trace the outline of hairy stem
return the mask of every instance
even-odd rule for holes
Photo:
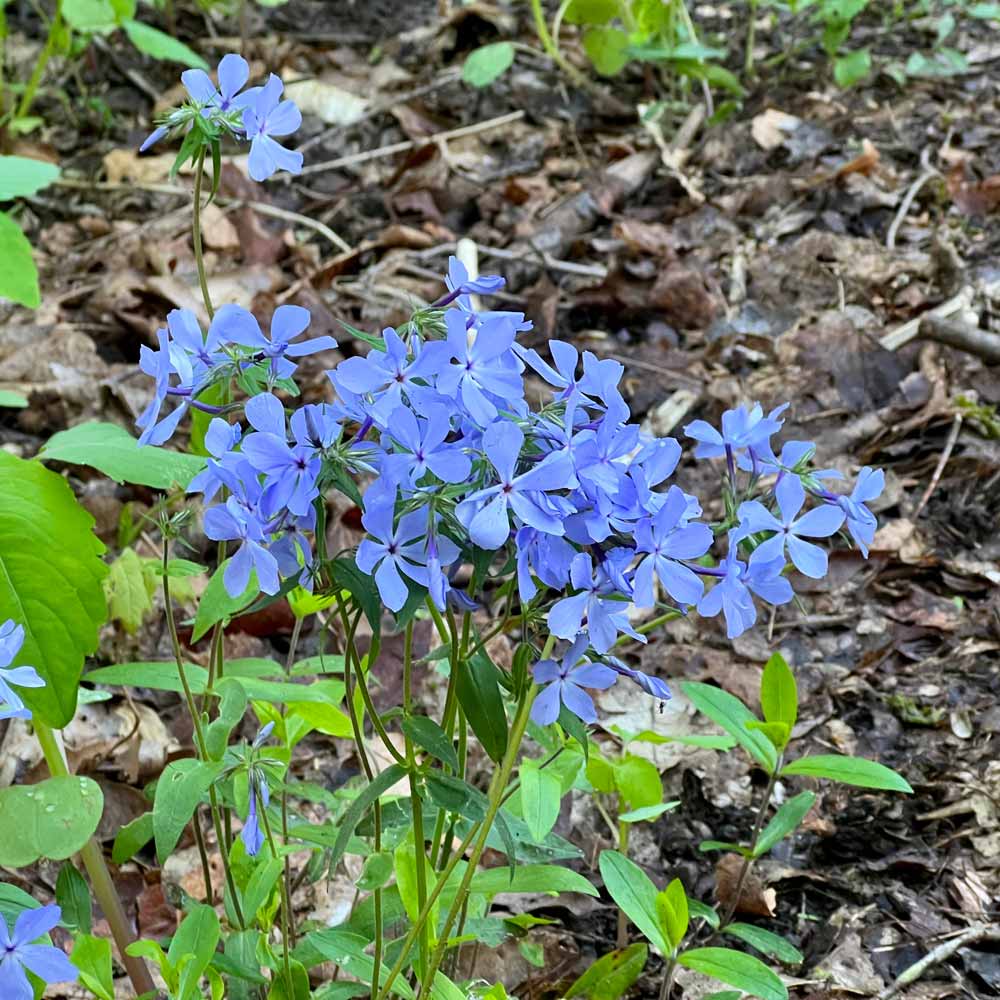
[[[109,872],[99,843],[92,837],[79,852],[90,879],[94,894],[107,920],[120,955],[137,995],[156,990],[145,962],[141,958],[130,956],[127,952],[128,946],[136,940]],[[71,773],[62,748],[53,730],[43,722],[33,719],[33,727],[52,777],[66,777]]]

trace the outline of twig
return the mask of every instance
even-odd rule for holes
[[[323,223],[304,215],[264,203],[251,201],[238,201],[232,202],[222,199],[219,204],[236,207],[245,206],[250,208],[259,214],[279,219],[312,229],[324,237],[344,253],[353,253],[352,247],[335,232]]]
[[[882,337],[879,342],[884,349],[894,352],[917,336],[922,322],[931,317],[945,317],[953,315],[968,307],[971,303],[973,296],[973,289],[969,286],[965,286],[954,296],[928,312],[901,325]]]
[[[607,277],[607,269],[601,265],[591,265],[579,264],[554,258],[544,251],[528,253],[486,246],[477,242],[476,246],[480,255],[484,257],[505,260],[536,260],[551,270],[588,277],[603,279]],[[421,258],[425,259],[453,252],[457,244],[450,243],[438,245],[420,254]]]
[[[939,482],[957,441],[964,416],[960,413],[955,413],[950,432],[930,482],[923,494],[912,516],[912,520],[916,520],[928,502]]]
[[[407,140],[358,153],[304,167],[301,172],[302,176],[346,166],[350,166],[390,156],[424,146],[493,130],[523,119],[525,115],[523,109],[474,124],[434,134],[419,140]]]
[[[991,332],[960,321],[933,316],[923,317],[918,329],[921,337],[948,345],[979,357],[989,365],[1000,365],[1000,336]]]
[[[941,175],[939,171],[933,167],[925,165],[924,172],[910,185],[905,194],[887,233],[886,244],[887,249],[891,250],[895,248],[896,237],[899,229],[910,209],[916,196],[924,185],[930,180]]]
[[[938,946],[908,968],[877,996],[876,1000],[889,1000],[905,987],[915,982],[930,968],[948,959],[961,948],[969,944],[983,939],[996,940],[1000,939],[1000,926],[980,924],[969,928],[957,937]]]

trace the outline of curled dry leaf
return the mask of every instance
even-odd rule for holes
[[[751,870],[744,879],[734,913],[767,917],[775,916],[777,898],[775,890],[766,888],[760,878]],[[724,912],[732,906],[744,860],[739,854],[726,854],[718,862],[715,869],[716,881],[716,896]]]

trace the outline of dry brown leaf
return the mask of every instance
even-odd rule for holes
[[[764,150],[770,151],[779,147],[786,141],[788,134],[794,131],[801,123],[801,119],[777,109],[770,108],[755,116],[751,124],[751,134],[756,143]]]
[[[880,155],[877,149],[871,141],[866,138],[862,140],[862,152],[857,156],[837,169],[834,178],[838,180],[852,174],[870,175],[879,163]]]
[[[125,148],[116,148],[107,153],[103,158],[103,163],[106,179],[109,183],[121,183],[126,182],[139,184],[165,183],[177,154],[169,153],[154,155],[139,155],[137,151]]]
[[[964,164],[956,164],[946,173],[946,186],[951,199],[960,210],[969,215],[986,215],[1000,210],[1000,174],[991,176],[981,180],[969,179]]]
[[[635,219],[625,219],[615,224],[613,232],[616,237],[624,241],[632,252],[670,259],[676,259],[676,241],[670,229],[661,223],[648,223]]]
[[[366,100],[335,84],[322,79],[314,78],[286,83],[284,96],[295,102],[303,113],[315,115],[328,125],[346,126],[359,121],[364,115],[368,107]]]
[[[775,890],[767,888],[754,872],[750,871],[745,878],[734,912],[772,918],[775,914],[777,898]],[[744,864],[744,858],[736,854],[727,854],[720,859],[716,866],[716,896],[723,910],[727,910],[733,903],[740,872]]]

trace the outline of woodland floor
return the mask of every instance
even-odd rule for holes
[[[465,53],[500,36],[534,44],[527,7],[474,3],[444,16],[433,2],[341,4],[293,0],[284,7],[251,9],[247,49],[255,77],[270,69],[300,85],[306,173],[255,188],[237,163],[224,166],[219,202],[205,213],[213,297],[250,306],[263,320],[282,301],[312,309],[312,333],[336,335],[345,354],[364,349],[337,322],[372,331],[406,320],[411,303],[432,301],[457,237],[479,243],[482,269],[508,276],[502,303],[534,319],[529,345],[558,336],[626,365],[625,391],[635,414],[661,435],[746,400],[791,401],[784,437],[816,440],[821,461],[852,476],[862,464],[885,466],[888,488],[876,507],[882,525],[869,560],[839,550],[824,581],[796,583],[803,598],[730,645],[717,621],[679,620],[634,656],[660,677],[712,681],[752,702],[765,658],[778,647],[796,667],[804,702],[796,732],[804,750],[836,750],[876,758],[902,772],[916,789],[912,798],[822,787],[805,828],[760,865],[756,908],[806,953],[792,996],[875,996],[925,952],[972,926],[996,920],[1000,873],[1000,477],[1000,376],[976,356],[899,329],[942,303],[985,327],[1000,328],[1000,151],[1000,42],[986,31],[964,38],[971,66],[964,76],[898,85],[884,77],[845,93],[834,88],[819,46],[806,47],[766,76],[724,125],[700,121],[700,90],[683,95],[654,130],[639,123],[633,108],[657,98],[658,77],[637,72],[600,86],[604,100],[568,87],[545,57],[521,49],[514,69],[484,92],[458,80]],[[135,155],[157,109],[181,97],[176,72],[113,40],[54,70],[36,109],[47,123],[15,148],[58,161],[72,186],[52,187],[27,202],[18,217],[38,251],[44,303],[37,312],[0,308],[0,385],[31,397],[27,410],[0,410],[0,442],[19,455],[33,456],[48,436],[89,418],[131,425],[150,391],[134,366],[170,307],[200,308],[189,228],[190,198],[161,192],[175,151]],[[634,833],[632,855],[658,882],[679,873],[689,892],[709,901],[718,890],[714,855],[697,851],[699,840],[745,838],[764,781],[745,759],[667,745],[655,748],[668,794],[680,807]],[[78,768],[102,781],[109,806],[102,830],[109,835],[148,807],[140,788],[190,746],[190,729],[176,696],[139,692],[132,703],[115,696],[82,709],[68,739]],[[548,998],[614,945],[614,909],[607,899],[519,897],[519,905],[558,922],[532,932],[547,961],[533,968],[515,947],[479,952],[476,973],[526,998]],[[163,872],[147,854],[117,873],[143,934],[169,935],[176,918],[170,888],[198,875],[192,847]],[[903,996],[929,998],[1000,996],[1000,944],[980,939],[930,970]],[[66,471],[114,553],[123,519],[139,519],[154,497],[69,467]],[[618,686],[601,700],[604,717],[629,729],[706,730],[679,694],[662,715]],[[227,656],[284,656],[293,619],[282,605],[229,627]],[[95,665],[170,656],[160,613],[132,635],[108,625]],[[349,743],[320,738],[301,745],[295,770],[333,789],[358,772]],[[585,799],[567,801],[556,831],[581,846],[590,877],[611,834]],[[237,20],[208,21],[181,3],[177,33],[213,62],[239,45]],[[43,769],[22,727],[0,723],[0,781],[29,780]],[[298,896],[302,916],[331,919],[351,904],[349,879]],[[40,44],[35,14],[13,5],[8,59],[26,68]],[[335,351],[301,366],[306,397],[323,399]],[[56,868],[46,865],[2,876],[44,896],[51,893]],[[711,491],[715,469],[685,461],[678,480]],[[397,697],[392,643],[378,670],[385,705]],[[442,142],[427,137],[514,113],[518,116]],[[923,45],[902,30],[889,39],[862,25],[882,47]],[[342,545],[359,538],[349,509],[334,524]],[[731,5],[710,6],[706,24],[725,28]],[[652,960],[639,994],[656,993],[658,965]],[[294,216],[273,218],[239,201],[260,201]],[[929,172],[900,221],[896,216],[909,187]],[[778,53],[786,40],[763,32],[762,54]],[[409,151],[358,156],[408,139]],[[437,678],[430,673],[421,697],[438,698]],[[681,979],[684,997],[702,996],[701,985]]]

